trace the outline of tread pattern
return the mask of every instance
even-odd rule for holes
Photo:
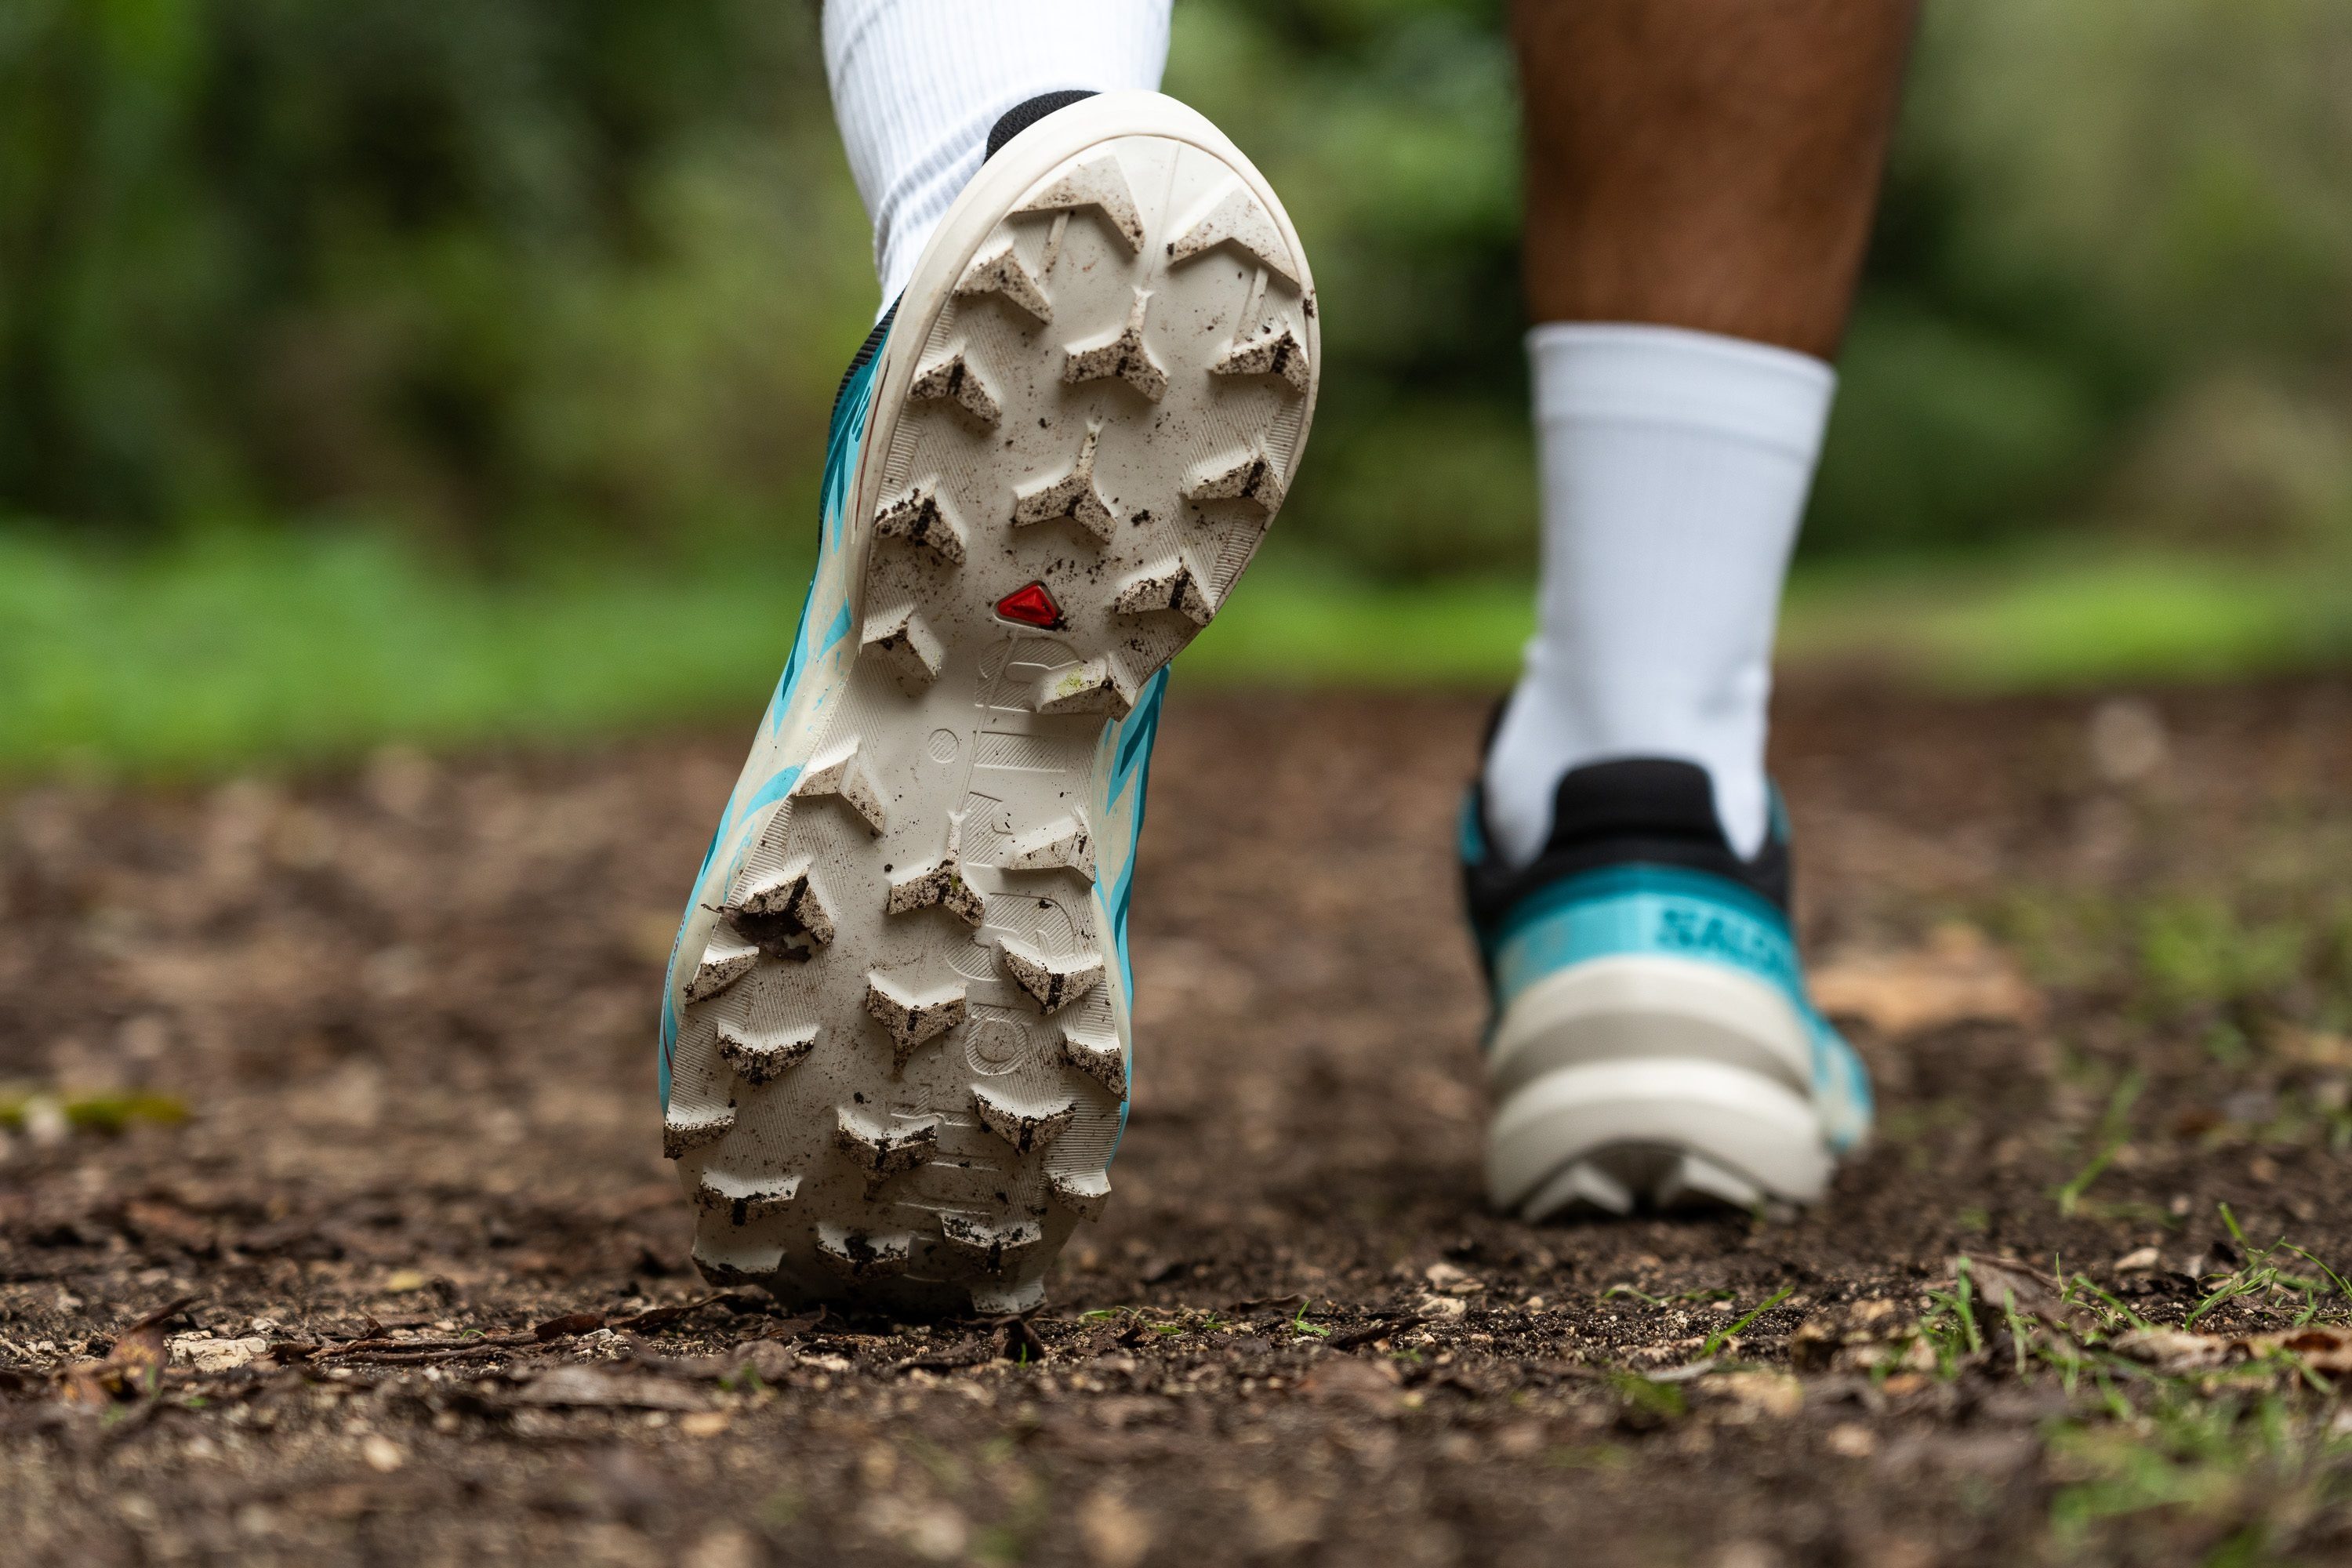
[[[1107,151],[1087,159],[1015,208],[1013,216],[1090,208],[1106,219],[1111,231],[1131,255],[1140,250],[1145,241],[1144,227],[1120,160],[1115,152]]]
[[[1313,393],[1314,304],[1281,223],[1246,180],[1214,154],[1176,139],[1138,134],[1097,143],[1036,179],[971,254],[933,321],[898,320],[884,367],[896,404],[871,414],[855,494],[866,494],[856,667],[828,707],[814,755],[779,798],[763,802],[687,983],[664,1139],[698,1206],[696,1261],[712,1280],[767,1282],[782,1293],[1009,1311],[1034,1306],[1050,1260],[1074,1225],[1101,1216],[1129,1072],[1097,868],[1096,755],[1105,722],[1129,713],[1155,673],[1216,615],[1287,492]],[[998,605],[1045,606],[1019,625]]]
[[[911,877],[891,883],[887,909],[894,915],[935,906],[945,909],[973,929],[981,928],[985,919],[985,902],[962,878],[959,858],[952,850]]]
[[[1098,1219],[1107,1207],[1111,1189],[1106,1172],[1069,1173],[1056,1171],[1049,1173],[1048,1184],[1055,1199],[1077,1217],[1089,1222]]]
[[[944,658],[944,648],[919,615],[910,608],[871,618],[861,646],[876,651],[892,671],[902,689],[910,696],[920,694],[937,678]]]
[[[1205,626],[1215,612],[1201,582],[1190,564],[1180,560],[1176,563],[1139,577],[1120,589],[1113,607],[1122,615],[1141,615],[1163,610],[1178,612],[1196,626]]]
[[[1082,1026],[1065,1025],[1062,1033],[1063,1054],[1071,1066],[1102,1084],[1110,1093],[1123,1100],[1128,1091],[1128,1077],[1124,1053],[1118,1037],[1098,1036],[1087,1031]]]
[[[786,869],[739,886],[722,912],[737,935],[751,943],[761,956],[806,962],[817,948],[829,944],[835,936],[835,924],[806,862],[800,860]]]
[[[1089,992],[1102,980],[1103,962],[1098,952],[1063,956],[1045,954],[1009,936],[999,943],[1007,970],[1019,986],[1034,999],[1039,1008],[1046,1014],[1057,1013]]]
[[[791,792],[795,798],[835,797],[858,815],[874,837],[887,832],[889,819],[877,785],[861,760],[856,743],[854,740],[804,770]]]
[[[1021,1154],[1043,1149],[1054,1142],[1073,1123],[1078,1108],[1076,1099],[1066,1099],[1041,1104],[1028,1104],[1003,1099],[985,1088],[975,1086],[971,1091],[973,1103],[982,1123]]]
[[[873,521],[877,537],[904,539],[930,552],[949,565],[960,565],[965,561],[967,530],[949,502],[940,495],[936,484],[915,486],[884,506]]]
[[[992,254],[975,261],[955,289],[958,295],[980,299],[992,296],[1042,326],[1051,321],[1052,309],[1043,289],[1009,241]]]
[[[1209,466],[1185,490],[1186,498],[1195,501],[1230,500],[1244,503],[1267,518],[1279,509],[1284,498],[1284,484],[1278,469],[1264,453],[1251,449],[1231,458],[1220,459]]]
[[[936,1151],[938,1142],[937,1122],[919,1122],[899,1130],[877,1126],[845,1108],[837,1112],[836,1142],[864,1179],[870,1192],[880,1184],[929,1161]]]
[[[745,1084],[758,1086],[771,1083],[814,1051],[819,1031],[815,1025],[760,1035],[721,1020],[714,1027],[719,1055]]]
[[[969,365],[963,353],[958,353],[936,363],[918,374],[910,393],[910,400],[919,402],[950,401],[982,427],[992,427],[1000,421],[1002,411],[998,398],[983,376]]]
[[[794,1199],[800,1180],[797,1174],[764,1179],[743,1179],[721,1171],[705,1170],[697,1187],[696,1197],[703,1208],[723,1212],[738,1226],[782,1212]]]
[[[1287,327],[1236,342],[1212,366],[1213,374],[1230,376],[1267,375],[1279,377],[1296,392],[1304,395],[1312,384],[1308,352]]]
[[[1066,352],[1063,379],[1067,385],[1115,378],[1126,383],[1149,402],[1158,403],[1168,389],[1168,375],[1146,344],[1143,333],[1150,291],[1138,289],[1126,321],[1117,333],[1086,347],[1073,346]]]
[[[1078,523],[1099,545],[1112,542],[1119,520],[1094,484],[1095,461],[1099,441],[1100,425],[1089,424],[1074,463],[1066,473],[1016,492],[1012,521],[1025,526],[1066,518]]]

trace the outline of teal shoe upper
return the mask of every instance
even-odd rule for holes
[[[1502,863],[1485,829],[1482,792],[1474,784],[1463,805],[1460,846],[1467,902],[1498,1022],[1530,985],[1581,963],[1618,956],[1664,957],[1731,968],[1762,982],[1788,1002],[1810,1039],[1815,1102],[1832,1147],[1842,1151],[1861,1141],[1874,1111],[1866,1071],[1854,1050],[1811,1003],[1788,911],[1788,828],[1776,796],[1768,844],[1752,861],[1734,854],[1716,820],[1707,775],[1690,763],[1636,758],[1578,768],[1560,783],[1551,838],[1532,866],[1516,869]]]

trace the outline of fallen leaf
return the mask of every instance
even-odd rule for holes
[[[2315,1324],[2281,1331],[2235,1336],[2159,1328],[2132,1332],[2116,1341],[2116,1350],[2166,1373],[2197,1372],[2280,1354],[2290,1355],[2312,1371],[2326,1373],[2352,1373],[2352,1330]]]
[[[2255,1336],[2246,1342],[2254,1355],[2284,1352],[2296,1357],[2314,1371],[2327,1373],[2352,1373],[2352,1331],[2318,1325],[2311,1325],[2280,1333]]]
[[[634,1315],[612,1320],[607,1325],[617,1331],[625,1329],[642,1332],[665,1327],[680,1320],[712,1300],[707,1298],[691,1303],[655,1308]]]
[[[2021,1318],[2035,1320],[2078,1336],[2095,1331],[2099,1325],[2095,1314],[2066,1301],[2063,1287],[2057,1278],[2019,1261],[1965,1254],[1980,1323],[1989,1330],[2004,1326],[2003,1303],[2011,1305]],[[1959,1259],[1954,1260],[1956,1277]]]
[[[112,1377],[105,1363],[96,1359],[86,1359],[70,1363],[61,1373],[59,1398],[68,1405],[92,1409],[103,1408],[114,1403],[121,1386],[120,1377]]]
[[[821,1306],[815,1312],[785,1319],[775,1323],[758,1337],[788,1342],[803,1336],[824,1322],[827,1315],[826,1310]]]
[[[604,1315],[592,1312],[576,1312],[560,1316],[536,1324],[532,1331],[534,1339],[543,1343],[593,1332],[606,1326]]]
[[[1484,1291],[1485,1284],[1457,1266],[1448,1262],[1441,1261],[1430,1266],[1424,1272],[1423,1278],[1434,1292],[1456,1296],[1466,1295]]]
[[[119,1401],[152,1396],[158,1390],[171,1349],[162,1325],[183,1311],[195,1298],[184,1297],[174,1300],[124,1327],[105,1359],[79,1362],[66,1370],[61,1396],[67,1404],[98,1409]]]
[[[708,1407],[704,1395],[674,1382],[644,1375],[614,1374],[589,1365],[565,1365],[541,1372],[514,1395],[514,1403],[536,1406],[627,1408],[667,1410],[698,1410]]]
[[[421,1290],[429,1284],[428,1277],[421,1271],[414,1268],[404,1268],[394,1271],[385,1280],[383,1289],[389,1294],[402,1294]]]
[[[266,1338],[256,1336],[222,1340],[205,1334],[185,1334],[172,1339],[169,1343],[170,1361],[174,1364],[185,1364],[200,1373],[224,1372],[245,1366],[268,1353],[271,1345]]]
[[[2117,1259],[2113,1266],[2113,1271],[2119,1274],[2155,1272],[2161,1267],[2161,1258],[2158,1247],[2147,1246],[2137,1249]]]
[[[959,1371],[983,1364],[996,1358],[994,1349],[977,1338],[969,1336],[953,1346],[908,1358],[893,1365],[893,1372],[917,1370],[934,1372]]]
[[[2116,1352],[2151,1365],[2168,1373],[2214,1369],[2230,1359],[2233,1342],[2227,1337],[2167,1328],[2154,1328],[2127,1333],[2114,1342]]]
[[[528,1332],[501,1335],[471,1334],[453,1339],[395,1340],[389,1337],[385,1326],[370,1320],[366,1333],[357,1339],[312,1350],[310,1358],[315,1361],[363,1362],[381,1363],[411,1363],[473,1356],[539,1342]]]
[[[119,1368],[127,1379],[142,1385],[142,1392],[152,1389],[173,1353],[159,1323],[142,1323],[116,1340],[114,1348],[106,1353],[106,1364]]]
[[[1414,1312],[1384,1320],[1369,1326],[1332,1335],[1326,1342],[1330,1349],[1337,1351],[1351,1351],[1417,1327],[1430,1321],[1424,1316]]]
[[[2042,1016],[2043,999],[2010,958],[1973,927],[1955,924],[1939,928],[1927,946],[1908,952],[1848,954],[1825,963],[1812,973],[1808,984],[1816,1006],[1825,1015],[1857,1019],[1885,1036],[1898,1037],[1960,1022],[1985,1021],[2032,1024]]]

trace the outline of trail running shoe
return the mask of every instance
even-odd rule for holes
[[[1132,91],[1034,100],[1000,122],[988,159],[928,245],[911,283],[853,363],[835,404],[823,489],[820,558],[785,670],[699,872],[670,965],[660,1034],[665,1149],[699,1207],[694,1258],[712,1281],[763,1283],[789,1300],[836,1298],[913,1310],[1025,1310],[1074,1224],[1104,1212],[1130,1071],[1128,897],[1167,663],[1222,606],[1282,500],[1307,439],[1319,347],[1313,289],[1298,237],[1264,177],[1204,117],[1162,95]]]
[[[1630,758],[1574,769],[1558,786],[1552,835],[1536,863],[1514,873],[1489,851],[1477,787],[1464,808],[1462,852],[1468,900],[1495,1001],[1486,1062],[1496,1110],[1488,1138],[1487,1186],[1496,1206],[1536,1221],[1580,1205],[1622,1215],[1637,1206],[1816,1200],[1824,1194],[1835,1160],[1864,1137],[1872,1116],[1866,1073],[1852,1048],[1810,1005],[1789,920],[1788,830],[1776,801],[1769,840],[1754,860],[1739,859],[1719,828],[1708,774],[1688,762]]]

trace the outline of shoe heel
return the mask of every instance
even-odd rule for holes
[[[1496,1032],[1488,1071],[1498,1105],[1488,1141],[1487,1185],[1495,1205],[1534,1221],[1579,1206],[1620,1215],[1643,1205],[1658,1207],[1817,1201],[1826,1190],[1833,1162],[1811,1093],[1811,1056],[1806,1024],[1772,987],[1722,966],[1650,955],[1626,955],[1585,962],[1532,987],[1515,999]]]
[[[1774,1079],[1701,1058],[1600,1061],[1547,1072],[1523,1085],[1499,1107],[1489,1138],[1486,1181],[1495,1205],[1534,1222],[1579,1205],[1622,1215],[1643,1204],[1661,1208],[1718,1204],[1745,1208],[1769,1198],[1811,1203],[1824,1195],[1833,1163],[1809,1100]]]

